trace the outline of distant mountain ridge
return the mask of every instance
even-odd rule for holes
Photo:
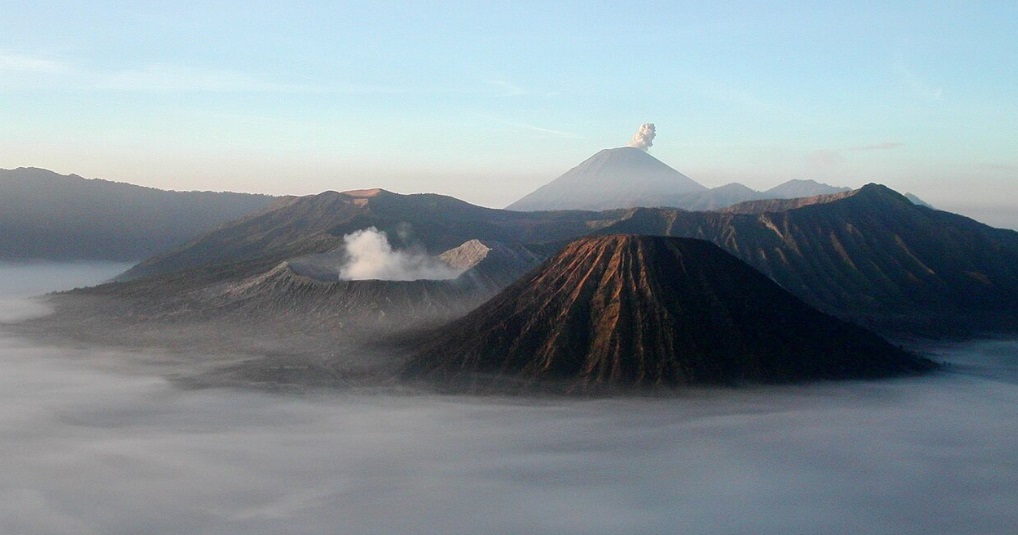
[[[412,245],[423,246],[429,253],[438,254],[472,239],[488,240],[506,244],[551,242],[567,240],[612,223],[616,214],[612,212],[571,212],[525,213],[479,207],[452,197],[435,194],[400,194],[373,189],[369,197],[360,191],[338,193],[330,191],[315,195],[281,200],[273,210],[255,214],[225,225],[196,239],[183,247],[147,259],[124,274],[125,280],[211,266],[233,265],[231,272],[236,275],[250,275],[272,267],[280,262],[304,255],[326,252],[342,245],[344,235],[372,226],[386,233],[394,248],[404,248]]]
[[[372,226],[387,232],[397,249],[416,245],[435,255],[474,239],[527,246],[531,251],[550,256],[568,241],[589,234],[631,234],[696,238],[711,241],[756,268],[804,301],[824,312],[891,331],[920,331],[934,334],[946,326],[1018,329],[1018,232],[989,227],[962,216],[919,206],[886,187],[873,184],[848,192],[789,200],[751,201],[722,211],[696,212],[666,208],[636,208],[598,212],[578,211],[522,212],[481,208],[450,197],[430,194],[400,195],[382,190],[372,194],[327,192],[319,195],[279,201],[274,209],[222,226],[180,248],[146,260],[127,273],[123,280],[136,280],[118,291],[129,294],[133,288],[192,286],[259,275],[285,261],[335,250],[349,233]]]
[[[851,189],[822,184],[812,180],[791,180],[764,191],[757,191],[737,182],[709,189],[672,168],[641,149],[629,147],[602,150],[554,180],[507,206],[508,210],[530,211],[555,210],[599,210],[640,207],[671,207],[689,210],[715,210],[750,200],[784,199],[840,193]]]
[[[207,192],[175,192],[71,175],[62,175],[38,168],[19,168],[12,170],[0,170],[0,259],[93,260],[140,260],[164,250],[182,245],[191,239],[222,224],[270,207],[275,198],[265,195]]]

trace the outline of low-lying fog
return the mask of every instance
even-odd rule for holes
[[[949,372],[919,379],[762,389],[698,391],[673,399],[534,400],[331,392],[287,395],[228,389],[182,390],[130,361],[136,357],[124,350],[95,347],[54,347],[4,334],[0,325],[0,534],[289,533],[557,533],[735,533],[758,534],[821,533],[1005,533],[1018,526],[1018,341],[1004,341],[942,347],[941,358],[957,363]],[[25,268],[0,265],[3,322],[43,311],[20,297],[32,292],[99,279],[114,273],[82,266]]]

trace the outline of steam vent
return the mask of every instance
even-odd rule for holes
[[[872,378],[923,371],[935,365],[898,348],[871,332],[815,310],[760,273],[709,242],[691,239],[622,235],[582,238],[473,312],[436,332],[405,369],[405,375],[439,381],[453,381],[469,377],[504,378],[529,382],[548,380],[583,386],[607,385],[612,386],[772,383],[828,379]]]

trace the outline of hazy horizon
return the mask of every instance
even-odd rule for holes
[[[351,3],[297,2],[284,7],[230,2],[210,4],[117,3],[100,6],[65,1],[9,5],[0,24],[0,168],[27,166],[173,190],[217,190],[300,195],[375,186],[402,193],[438,192],[490,207],[503,207],[553,179],[602,148],[624,146],[641,123],[654,122],[659,130],[651,154],[709,188],[736,181],[762,190],[794,178],[852,187],[874,182],[917,195],[937,207],[1002,225],[1018,194],[1018,158],[1011,126],[1018,121],[1012,90],[1018,83],[1018,51],[1010,45],[1018,16],[1016,5],[901,2],[890,5],[657,5],[416,2]]]
[[[931,205],[936,209],[957,213],[993,227],[1018,230],[1018,212],[1014,211],[1010,204],[1003,206],[985,206],[961,201],[949,207]],[[447,193],[438,191],[391,191],[399,194],[432,193],[453,196]],[[210,188],[195,189],[166,189],[166,191],[233,191]],[[345,189],[337,188],[309,194],[313,195],[327,191],[355,191],[375,188],[362,187]],[[80,177],[89,180],[109,180],[101,177]],[[773,184],[758,191],[763,191],[782,184]],[[125,184],[143,185],[130,182],[118,181],[112,181]],[[911,191],[898,191],[902,194],[916,194]],[[916,195],[921,201],[928,202],[926,198]],[[76,173],[57,173],[64,175],[80,175]],[[827,184],[836,187],[845,187],[841,184]],[[259,193],[248,191],[241,191],[237,193]],[[504,208],[501,206],[487,206],[493,208]],[[483,203],[478,206],[485,206]]]

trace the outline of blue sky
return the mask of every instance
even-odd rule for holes
[[[371,187],[403,192],[436,191],[488,206],[503,206],[549,181],[602,148],[624,145],[643,121],[658,125],[652,154],[708,187],[738,181],[760,190],[797,177],[852,187],[875,181],[996,225],[1018,227],[1018,84],[1018,5],[1012,2],[778,3],[450,2],[0,2],[0,168],[28,166],[171,189],[210,189],[292,194]]]

